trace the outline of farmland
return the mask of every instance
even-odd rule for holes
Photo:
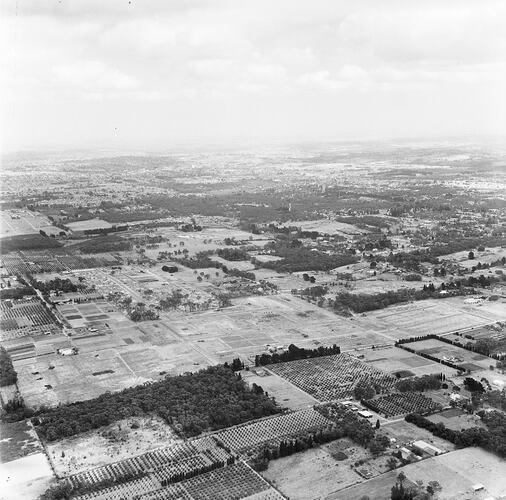
[[[391,394],[364,401],[363,404],[367,407],[387,417],[391,417],[411,413],[418,413],[422,414],[435,412],[442,407],[431,399],[421,394],[408,392],[410,393]]]
[[[244,452],[267,443],[277,443],[284,439],[296,437],[299,433],[314,432],[331,426],[332,422],[325,418],[318,412],[312,409],[308,409],[261,420],[253,423],[235,427],[220,432],[216,435],[219,440],[232,449],[238,452]]]
[[[83,472],[90,468],[106,465],[159,448],[161,444],[168,447],[181,442],[180,438],[176,436],[173,430],[162,419],[152,416],[125,419],[104,428],[98,432],[92,431],[82,435],[46,444],[48,455],[57,473],[62,476],[67,476]]]
[[[261,474],[289,498],[296,500],[304,500],[308,498],[326,498],[335,492],[364,481],[363,475],[365,471],[374,476],[384,473],[387,469],[385,463],[385,458],[375,459],[368,451],[352,442],[347,437],[312,449],[270,462],[268,469]],[[363,465],[355,466],[356,462]],[[339,495],[334,498],[341,498]]]
[[[118,464],[118,468],[122,470],[129,470],[138,465],[144,469],[149,462],[149,472],[141,478],[130,480],[119,485],[103,489],[97,493],[87,494],[77,497],[81,500],[89,500],[96,498],[111,500],[119,500],[123,498],[139,498],[145,500],[154,500],[172,498],[183,498],[187,500],[205,500],[209,499],[226,500],[238,500],[249,497],[261,500],[282,500],[281,496],[264,480],[243,462],[236,462],[229,465],[223,465],[207,472],[172,483],[165,483],[172,469],[191,471],[187,467],[202,467],[212,459],[220,461],[227,458],[226,452],[217,448],[212,448],[211,442],[187,445],[185,449],[175,449],[165,452],[160,451],[157,455],[138,457],[135,465],[128,463]],[[82,484],[82,478],[70,477],[71,484]],[[96,470],[95,475],[109,474],[104,471]],[[166,466],[161,465],[165,462]]]
[[[482,347],[491,339],[494,355],[504,351],[505,315],[503,248],[505,211],[502,191],[482,179],[506,179],[495,165],[503,166],[506,155],[475,147],[415,146],[402,143],[393,147],[349,144],[218,151],[174,150],[162,156],[58,157],[7,160],[6,207],[23,207],[1,211],[0,339],[17,373],[17,384],[2,392],[21,395],[26,406],[18,413],[6,405],[4,419],[20,418],[34,412],[33,418],[2,427],[0,451],[15,488],[7,499],[36,498],[54,476],[84,500],[230,500],[324,499],[388,498],[397,473],[405,470],[409,482],[437,478],[443,485],[443,497],[469,495],[469,482],[487,482],[487,496],[499,496],[497,463],[474,450],[455,450],[457,446],[402,418],[416,411],[451,429],[486,428],[477,411],[502,404],[500,390],[506,382],[502,362],[434,339],[396,345],[397,341],[432,334]],[[418,439],[442,449],[444,456],[419,461],[413,450]],[[485,380],[482,400],[463,383],[467,376]],[[465,375],[439,362],[446,359],[471,370]],[[44,500],[55,500],[60,493],[53,491]],[[473,183],[458,184],[466,175]]]
[[[9,302],[2,302],[0,305],[0,340],[8,340],[31,335],[39,335],[47,331],[54,331],[59,326],[54,316],[41,302],[38,298],[19,299]]]
[[[270,370],[288,380],[293,384],[313,396],[321,402],[351,397],[354,387],[360,382],[370,382],[381,390],[386,391],[392,388],[395,382],[394,377],[370,366],[347,354],[339,355],[281,363],[267,366]]]
[[[486,356],[449,344],[440,341],[436,339],[428,339],[411,343],[405,345],[417,353],[430,355],[444,361],[448,361],[462,367],[467,370],[474,371],[487,370],[491,364],[491,360]]]

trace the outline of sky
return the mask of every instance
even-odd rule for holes
[[[181,145],[228,144],[235,142],[368,140],[372,139],[506,135],[506,2],[502,0],[391,0],[351,1],[329,0],[106,0],[1,0],[0,7],[0,148],[4,151],[106,147],[160,149]]]

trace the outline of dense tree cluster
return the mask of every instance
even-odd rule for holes
[[[421,271],[423,261],[424,262],[428,262],[434,264],[438,264],[438,259],[425,250],[416,250],[413,252],[404,252],[392,253],[387,257],[387,261],[394,266],[404,269],[408,271],[412,271],[417,273]]]
[[[216,253],[220,257],[226,260],[231,261],[246,261],[250,259],[250,256],[244,249],[235,247],[237,248],[228,248],[218,249]]]
[[[484,393],[485,389],[482,383],[471,377],[466,377],[464,380],[464,386],[468,391],[473,392]]]
[[[135,322],[146,321],[154,320],[159,319],[159,314],[154,310],[149,308],[143,303],[138,303],[132,307],[128,308],[128,315],[131,320]]]
[[[294,289],[290,291],[294,295],[298,295],[302,297],[307,297],[316,298],[324,296],[328,291],[328,287],[320,285],[315,285],[317,286],[310,287],[300,290]]]
[[[341,435],[338,437],[348,437],[360,445],[365,447],[369,446],[376,434],[376,430],[369,421],[361,417],[351,410],[338,403],[328,403],[314,407],[321,414],[336,424]]]
[[[133,248],[132,242],[126,240],[114,234],[109,235],[99,236],[80,243],[74,247],[79,249],[82,253],[89,254],[111,252],[129,251]]]
[[[487,425],[487,429],[479,427],[474,427],[461,430],[455,430],[447,428],[442,422],[435,423],[418,414],[408,414],[405,418],[406,421],[428,430],[437,436],[447,440],[460,447],[478,446],[495,453],[502,457],[506,457],[506,415],[500,412],[479,412],[483,422]]]
[[[340,348],[335,344],[331,347],[320,346],[314,349],[310,349],[300,348],[293,344],[289,344],[288,350],[279,353],[275,352],[271,354],[264,353],[260,355],[255,355],[255,366],[259,366],[303,359],[319,357],[340,354]]]
[[[328,255],[327,253],[312,250],[298,245],[294,245],[294,241],[289,243],[277,241],[275,243],[266,245],[266,249],[271,249],[276,256],[282,257],[282,259],[273,261],[263,262],[260,267],[272,269],[279,272],[325,271],[357,262],[357,258],[351,255],[341,254]]]
[[[420,377],[407,378],[400,380],[396,383],[396,389],[400,392],[422,392],[426,390],[437,390],[441,388],[442,382],[444,379],[444,374],[440,373],[442,374],[436,375],[424,375]]]
[[[374,294],[354,294],[346,292],[340,292],[331,303],[334,309],[341,310],[350,310],[358,313],[385,308],[394,304],[415,300],[423,300],[429,298],[439,298],[441,294],[436,290],[429,290],[402,289],[395,291],[391,291]]]
[[[250,390],[240,376],[224,366],[216,366],[204,369],[198,372],[177,376],[168,376],[163,380],[134,387],[115,393],[106,393],[92,400],[63,405],[43,412],[33,420],[39,434],[49,441],[60,439],[98,428],[128,417],[155,413],[165,419],[180,435],[193,436],[205,431],[218,429],[238,424],[253,419],[274,414],[280,411],[272,399],[257,391]]]
[[[0,248],[0,254],[4,254],[21,250],[36,250],[43,249],[58,248],[62,246],[62,244],[53,238],[44,237],[39,234],[32,234],[30,235],[21,235],[2,238]]]
[[[87,287],[82,284],[74,284],[71,280],[67,278],[64,279],[57,277],[53,279],[45,282],[33,280],[32,285],[39,290],[44,294],[48,294],[53,291],[66,293],[71,292],[76,292]]]
[[[0,386],[6,386],[14,384],[17,382],[17,374],[12,363],[11,357],[4,347],[0,345]]]

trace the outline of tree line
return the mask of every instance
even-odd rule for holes
[[[314,349],[310,349],[300,348],[293,344],[289,344],[288,350],[279,353],[275,352],[271,354],[264,353],[260,355],[255,355],[255,367],[278,363],[303,359],[313,358],[338,354],[340,354],[340,347],[335,344],[330,347],[320,346]]]

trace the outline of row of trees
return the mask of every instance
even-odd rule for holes
[[[417,426],[428,430],[435,435],[447,440],[460,447],[478,446],[495,453],[502,457],[506,457],[506,415],[500,412],[489,412],[491,413],[480,412],[479,414],[488,428],[474,427],[461,430],[455,430],[447,428],[442,422],[435,423],[418,414],[409,414],[404,418],[407,422],[415,424]]]
[[[64,405],[42,412],[32,420],[39,434],[48,441],[52,441],[98,428],[128,417],[155,413],[165,419],[180,435],[187,436],[197,435],[204,431],[220,429],[265,416],[280,412],[274,401],[262,393],[248,388],[244,381],[229,368],[222,365],[207,368],[195,373],[189,373],[178,376],[168,376],[163,380],[134,387],[115,393],[106,393],[92,400]]]
[[[340,354],[340,347],[335,344],[331,347],[320,346],[314,349],[310,349],[300,348],[293,344],[290,344],[287,351],[279,353],[276,352],[271,354],[264,353],[260,355],[255,355],[255,366],[259,366],[303,359],[319,357]]]
[[[3,346],[0,346],[0,386],[6,386],[14,384],[17,382],[17,373],[14,368],[11,358],[9,354]]]

